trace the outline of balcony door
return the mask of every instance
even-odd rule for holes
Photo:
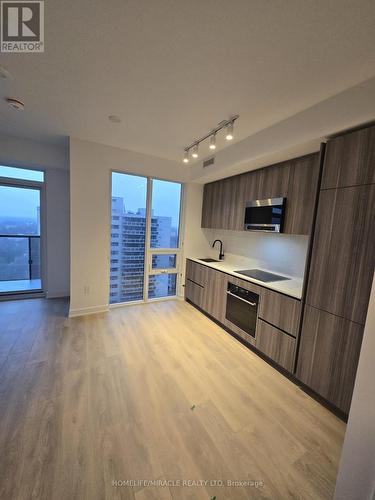
[[[41,188],[28,185],[13,184],[0,181],[0,296],[37,293],[42,293],[43,289],[42,281],[41,244]]]
[[[182,187],[179,183],[116,172],[112,172],[112,179],[111,250],[110,273],[110,304],[146,301],[174,297],[177,293],[180,258],[180,212]]]

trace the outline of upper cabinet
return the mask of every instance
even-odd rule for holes
[[[321,189],[325,189],[347,187],[375,183],[375,126],[365,128],[333,139],[328,142],[326,150]]]
[[[365,323],[375,261],[375,184],[368,185],[326,190],[321,191],[318,210],[307,296],[307,303],[317,308],[361,324]]]
[[[240,230],[244,230],[244,216],[246,204],[250,200],[280,197],[287,198],[284,232],[291,234],[310,234],[313,217],[314,206],[318,183],[319,171],[319,152],[310,155],[214,182],[204,185],[204,191],[202,217],[202,227],[206,228]]]

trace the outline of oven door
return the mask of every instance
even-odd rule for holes
[[[227,293],[226,318],[227,320],[248,334],[255,338],[257,317],[258,301],[247,300],[234,294],[229,289]]]

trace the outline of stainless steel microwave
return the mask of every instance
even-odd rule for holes
[[[272,198],[261,200],[255,200],[251,201],[246,204],[245,212],[244,229],[250,231],[262,231],[275,232],[279,233],[283,232],[284,218],[286,198],[279,197],[281,198]]]

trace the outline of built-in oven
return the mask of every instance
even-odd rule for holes
[[[229,282],[227,290],[226,315],[226,319],[231,323],[250,335],[255,338],[256,332],[257,313],[259,300],[259,295]]]

